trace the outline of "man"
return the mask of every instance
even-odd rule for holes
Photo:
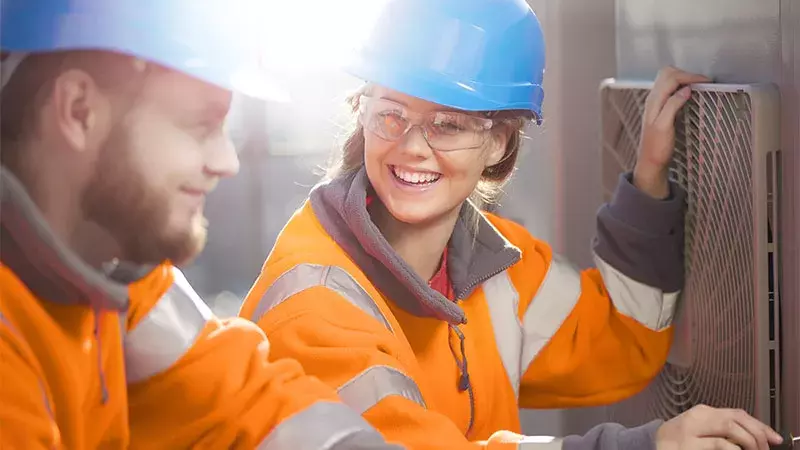
[[[202,200],[220,178],[236,173],[238,161],[222,128],[233,87],[261,94],[270,91],[241,72],[240,54],[231,37],[246,37],[246,28],[231,17],[238,12],[257,20],[258,15],[236,1],[126,0],[87,2],[60,0],[2,0],[0,29],[3,52],[0,120],[2,195],[0,228],[0,448],[164,448],[393,449],[359,417],[336,401],[336,396],[290,361],[267,362],[268,342],[252,323],[215,320],[175,267],[162,262],[186,263],[202,249],[205,232]],[[769,430],[743,413],[699,408],[658,428],[658,448],[707,448],[727,437],[751,450],[765,446]],[[639,442],[648,447],[655,427],[628,430],[603,425],[586,436],[565,439],[564,447],[596,442],[602,450]],[[515,436],[496,436],[493,444],[516,449]]]
[[[268,362],[268,342],[257,326],[240,319],[225,321],[214,318],[177,269],[167,262],[187,263],[203,248],[206,232],[202,203],[220,179],[237,173],[238,159],[222,127],[235,89],[263,96],[271,92],[259,77],[246,77],[248,48],[239,42],[254,42],[246,24],[259,25],[251,5],[236,1],[126,0],[84,2],[75,0],[3,0],[0,28],[3,55],[0,130],[2,150],[2,209],[0,216],[0,442],[1,448],[260,448],[271,449],[392,448],[363,419],[337,401],[335,394],[291,361]]]

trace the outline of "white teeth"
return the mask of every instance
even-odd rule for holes
[[[437,181],[441,176],[441,174],[428,172],[409,172],[396,167],[392,167],[392,170],[395,176],[408,183],[421,184],[431,183]]]

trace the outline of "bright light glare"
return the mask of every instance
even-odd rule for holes
[[[313,70],[324,70],[340,66],[354,48],[365,38],[385,0],[283,0],[270,3],[268,18],[263,28],[265,38],[263,47],[266,64],[281,71],[295,72]]]
[[[345,96],[364,82],[345,74],[342,68],[354,51],[368,35],[386,0],[269,0],[266,9],[266,21],[260,29],[261,65],[265,71],[290,93],[291,103],[284,104],[267,103],[265,113],[267,139],[270,153],[294,155],[307,154],[326,154],[337,145],[336,140],[352,120],[352,115],[344,101]]]

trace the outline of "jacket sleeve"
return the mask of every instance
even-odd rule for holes
[[[498,441],[515,442],[517,450],[656,450],[655,435],[663,421],[657,420],[635,428],[627,428],[615,423],[605,423],[596,426],[583,435],[573,435],[562,438],[546,436],[523,436],[512,433],[496,433],[495,436]]]
[[[263,302],[272,302],[265,295],[270,286],[262,274],[250,292],[241,312],[242,316],[256,320],[258,324],[270,337],[273,354],[282,357],[290,356],[299,360],[307,371],[337,390],[344,403],[359,413],[389,440],[415,450],[452,449],[518,449],[517,443],[504,443],[490,438],[487,442],[470,442],[452,421],[442,414],[429,410],[415,380],[415,369],[410,361],[401,361],[398,357],[401,343],[376,316],[355,305],[359,299],[339,294],[350,289],[336,281],[331,287],[314,286],[286,291],[279,285],[276,290],[285,296],[266,314],[261,314]],[[314,277],[303,274],[306,280]]]
[[[30,348],[9,320],[0,311],[0,448],[27,449],[62,449],[60,434],[51,407],[51,398],[45,387],[43,375]]]
[[[530,278],[520,293],[520,322],[523,336],[520,389],[520,406],[528,408],[557,408],[602,405],[619,401],[640,392],[657,374],[666,362],[672,339],[672,322],[683,281],[683,209],[685,194],[675,183],[671,187],[671,196],[665,200],[652,199],[631,185],[630,175],[622,175],[612,201],[600,209],[594,248],[596,268],[581,271],[554,254],[546,244],[536,241],[523,246],[523,263],[516,267],[515,279]]]
[[[302,450],[343,449],[400,449],[385,443],[382,436],[337,399],[334,392],[317,379],[305,375],[297,362],[288,359],[273,361],[268,360],[269,346],[262,330],[244,319],[218,320],[197,296],[177,269],[162,265],[154,275],[141,281],[131,291],[132,307],[125,321],[128,330],[124,337],[126,370],[129,387],[129,407],[132,448],[265,449],[289,448]]]
[[[664,422],[657,420],[636,428],[626,428],[618,424],[610,423],[598,425],[582,436],[568,436],[563,439],[561,450],[655,450],[655,433]]]

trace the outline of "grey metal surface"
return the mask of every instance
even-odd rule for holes
[[[800,271],[800,188],[800,99],[800,0],[781,0],[781,30],[782,36],[781,79],[780,83],[782,91],[782,147],[784,155],[784,165],[782,201],[784,215],[782,223],[783,255],[782,316],[782,328],[784,344],[783,353],[783,408],[784,429],[800,435],[800,342],[800,279],[797,275]]]
[[[800,241],[797,237],[800,209],[800,183],[795,181],[800,173],[800,120],[798,116],[798,88],[800,78],[800,0],[617,0],[617,78],[652,78],[661,65],[670,64],[709,75],[721,82],[774,82],[780,86],[782,93],[782,144],[784,167],[782,197],[784,215],[782,223],[783,252],[782,323],[784,341],[783,382],[784,425],[797,433],[800,429],[800,351],[796,345],[800,340],[800,276]]]
[[[782,193],[784,242],[783,331],[785,342],[800,343],[800,277],[793,276],[800,272],[800,239],[796,238],[800,211],[800,182],[794,181],[800,173],[800,128],[797,109],[800,101],[800,0],[622,0],[612,1],[570,0],[561,2],[548,2],[543,18],[548,45],[548,69],[546,83],[546,112],[550,116],[541,141],[553,158],[556,173],[552,176],[540,167],[525,167],[520,176],[553,177],[553,235],[550,239],[556,249],[581,265],[590,263],[588,244],[594,233],[594,212],[600,203],[598,135],[599,123],[597,86],[602,78],[610,76],[626,79],[653,79],[661,66],[672,64],[687,70],[705,73],[724,83],[775,82],[782,88],[783,122],[784,189]],[[562,415],[551,412],[529,411],[524,415],[523,428],[537,430],[540,416],[547,425],[560,425],[562,433],[582,432],[607,417],[604,407],[565,411]],[[793,432],[800,430],[800,349],[796,347],[784,353],[784,419]],[[508,200],[513,212],[523,207],[524,199]],[[547,209],[530,203],[528,208],[545,215]],[[536,8],[541,3],[534,0],[530,3]],[[610,47],[607,39],[615,40]]]
[[[780,0],[617,0],[617,34],[618,78],[652,78],[660,66],[672,64],[690,71],[708,74],[720,81],[731,83],[741,83],[757,81],[778,81],[780,74],[781,47],[780,14]]]

